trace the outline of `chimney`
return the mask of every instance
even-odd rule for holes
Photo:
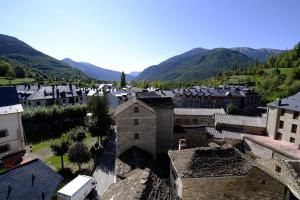
[[[281,106],[282,105],[281,100],[281,98],[278,98],[277,101],[278,106]]]
[[[178,149],[181,150],[186,148],[186,139],[180,139],[179,141],[179,145]]]
[[[40,84],[38,84],[38,89],[40,89]]]

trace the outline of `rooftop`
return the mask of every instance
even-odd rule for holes
[[[300,92],[299,92],[294,95],[283,99],[282,98],[279,102],[278,100],[268,104],[268,106],[284,109],[292,110],[300,112]]]
[[[115,110],[114,114],[115,116],[126,110],[130,107],[135,104],[138,104],[151,112],[155,113],[156,115],[156,112],[148,105],[138,99],[134,98],[132,99],[131,99],[119,105]]]
[[[266,126],[266,118],[262,117],[254,117],[238,115],[219,114],[216,114],[215,117],[215,123],[218,124],[226,124],[243,126],[247,126],[265,128]]]
[[[91,178],[87,176],[79,175],[74,179],[61,189],[58,191],[59,193],[71,196],[75,194],[80,188],[91,180]]]
[[[236,176],[240,176],[247,175],[249,170],[252,166],[241,154],[238,150],[230,146],[224,146],[220,147],[201,147],[189,149],[179,150],[174,151],[170,150],[169,153],[170,158],[179,176],[183,178],[194,178],[213,177]]]
[[[17,105],[8,106],[0,107],[0,115],[7,114],[22,112],[23,112],[23,108],[21,104],[15,104]]]
[[[177,115],[193,115],[197,116],[201,115],[206,116],[213,116],[215,114],[225,114],[225,112],[223,108],[214,109],[204,108],[174,108],[174,114]]]
[[[271,149],[283,155],[292,159],[299,160],[300,160],[300,151],[297,145],[284,141],[275,140],[270,137],[266,136],[244,134],[244,138],[247,139],[248,139],[256,143]]]
[[[6,171],[0,174],[0,199],[19,199],[34,200],[39,199],[50,200],[55,192],[59,184],[63,178],[48,166],[38,159],[35,159],[24,164]]]
[[[2,97],[0,99],[0,107],[4,107],[14,105],[19,104],[19,101],[16,88],[11,86],[6,86],[8,87],[0,87],[0,93]],[[4,96],[5,94],[5,98],[3,98]]]
[[[232,129],[228,129],[224,128],[222,130],[218,130],[212,127],[206,127],[206,131],[215,138],[222,139],[228,139],[243,140],[243,133],[236,131]]]
[[[172,108],[174,107],[173,103],[172,98],[168,97],[149,97],[145,98],[137,98],[141,101],[150,106],[156,108],[154,107],[158,108],[156,107],[163,108]]]
[[[113,184],[105,191],[101,197],[102,200],[121,200],[126,199],[139,200],[147,200],[145,199],[158,200],[162,199],[167,200],[175,200],[179,199],[173,192],[171,188],[167,185],[149,169],[143,170],[135,170],[135,173],[125,179]]]

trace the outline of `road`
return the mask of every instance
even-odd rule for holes
[[[96,189],[99,196],[101,197],[101,196],[106,189],[113,183],[114,183],[114,178],[115,158],[115,154],[116,150],[115,145],[115,140],[116,139],[112,138],[107,145],[99,161],[93,176],[96,179],[97,183]]]

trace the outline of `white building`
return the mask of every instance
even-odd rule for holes
[[[14,87],[0,87],[0,95],[5,94],[0,99],[0,159],[7,155],[21,151],[25,149],[25,142],[23,129],[21,115],[23,111],[23,108],[21,104],[19,104],[16,88]]]

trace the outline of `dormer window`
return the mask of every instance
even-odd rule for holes
[[[134,113],[139,113],[139,107],[135,106],[134,109]]]
[[[281,116],[284,116],[286,111],[287,110],[283,109],[281,111]]]
[[[299,119],[299,112],[294,112],[293,119]]]
[[[139,119],[134,119],[134,125],[139,125]]]
[[[8,133],[7,129],[3,129],[5,130],[0,130],[0,138],[6,137],[8,134],[6,133]]]

